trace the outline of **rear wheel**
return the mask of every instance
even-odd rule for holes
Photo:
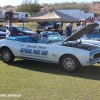
[[[80,65],[79,61],[73,56],[69,55],[67,55],[63,57],[60,62],[61,66],[64,70],[68,72],[72,72],[76,71],[76,68],[77,70]]]
[[[4,48],[1,52],[1,57],[2,61],[6,63],[10,63],[14,61],[14,56],[10,49],[6,48]]]

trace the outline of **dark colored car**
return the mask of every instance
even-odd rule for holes
[[[87,38],[90,39],[95,39],[100,40],[100,27],[98,27],[94,28],[94,29],[89,31],[86,35]]]
[[[25,27],[19,26],[11,26],[9,27],[10,35],[13,36],[26,35],[33,36],[37,33],[33,31],[32,31]],[[8,27],[6,26],[1,26],[0,29],[0,31],[5,32],[6,32],[6,31]]]

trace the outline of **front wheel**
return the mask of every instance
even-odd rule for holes
[[[63,57],[60,62],[61,66],[64,70],[68,72],[72,72],[76,71],[76,70],[80,65],[79,61],[73,56],[69,55],[67,55]]]
[[[1,52],[1,57],[2,61],[6,63],[10,63],[14,61],[14,56],[10,49],[6,48],[4,48]]]

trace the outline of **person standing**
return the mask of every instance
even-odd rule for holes
[[[94,18],[92,16],[91,23],[94,23]]]
[[[85,26],[85,23],[83,22],[79,23],[77,25],[76,31],[80,31],[78,30],[82,29],[83,26]]]
[[[71,35],[72,33],[72,27],[71,23],[68,23],[66,29],[66,31],[67,37]]]
[[[71,24],[71,29],[73,33],[74,30],[73,23],[69,23]]]

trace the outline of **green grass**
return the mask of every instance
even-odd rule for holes
[[[4,63],[0,60],[0,94],[21,94],[21,97],[0,97],[0,100],[99,100],[100,98],[100,75],[100,69],[99,65],[97,66],[98,65],[87,67],[82,67],[75,73],[67,73],[60,68],[59,65],[46,63],[31,61],[22,60],[16,59],[13,63],[9,65]]]

